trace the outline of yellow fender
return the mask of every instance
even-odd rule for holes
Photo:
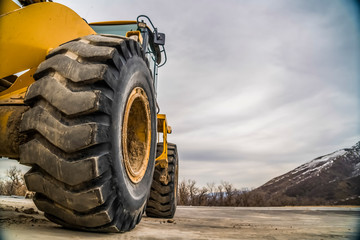
[[[49,50],[56,47],[61,44],[76,38],[96,33],[79,15],[69,8],[60,4],[51,2],[45,2],[41,3],[37,3],[18,9],[6,8],[13,11],[4,14],[0,16],[0,27],[1,31],[0,38],[0,79],[8,76],[28,69],[35,68],[44,60],[46,55]],[[3,1],[11,1],[9,0],[0,0]]]

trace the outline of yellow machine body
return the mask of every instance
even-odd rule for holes
[[[166,116],[165,114],[157,114],[157,123],[158,127],[157,129],[158,133],[162,133],[163,135],[163,151],[156,159],[156,165],[160,165],[162,169],[163,168],[167,168],[168,164],[168,160],[167,141],[167,134],[171,134],[172,132],[172,130],[170,126],[168,126]]]
[[[34,81],[33,76],[38,65],[43,61],[50,50],[66,42],[79,37],[95,33],[93,29],[79,16],[72,10],[67,7],[60,4],[49,2],[35,3],[22,8],[10,0],[0,0],[0,57],[1,61],[0,66],[0,81],[6,81],[9,77],[16,80],[12,82],[10,87],[0,92],[0,144],[0,151],[2,156],[14,158],[18,158],[18,146],[22,139],[18,129],[20,124],[21,115],[27,108],[24,104],[24,99],[27,89]]]
[[[75,38],[91,34],[95,34],[94,30],[78,15],[72,10],[67,7],[60,4],[48,2],[29,5],[5,14],[0,17],[0,27],[1,31],[0,40],[0,57],[2,60],[0,67],[0,78],[2,78],[37,66],[44,60],[46,55],[49,50]]]

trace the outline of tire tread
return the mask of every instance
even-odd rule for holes
[[[120,37],[96,35],[90,35],[66,43],[51,51],[44,62],[40,64],[34,76],[35,82],[29,87],[24,101],[31,106],[30,110],[24,113],[20,128],[27,136],[27,142],[20,146],[20,162],[33,167],[25,176],[28,189],[36,192],[34,201],[39,210],[44,211],[47,218],[56,223],[69,228],[100,232],[119,232],[131,230],[140,220],[146,204],[134,214],[126,212],[117,195],[112,174],[112,164],[110,158],[110,129],[109,122],[114,92],[117,84],[119,73],[127,60],[133,57],[140,57],[146,62],[138,44],[130,39]],[[85,154],[88,150],[92,154]]]
[[[177,174],[176,170],[178,162],[177,148],[175,144],[168,143],[168,173],[170,177],[170,182],[166,185],[160,181],[161,172],[162,170],[160,166],[156,166],[154,173],[153,181],[151,188],[150,197],[147,204],[146,213],[148,217],[163,218],[171,218],[174,216],[176,209],[176,198],[177,194],[175,193],[176,189],[177,179]],[[161,154],[163,150],[163,143],[158,143],[157,148],[157,157]]]

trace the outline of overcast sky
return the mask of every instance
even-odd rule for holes
[[[159,70],[158,100],[162,113],[167,114],[169,123],[174,130],[168,139],[178,145],[180,160],[180,179],[195,179],[200,186],[210,182],[219,183],[223,180],[233,183],[237,187],[258,187],[267,181],[317,157],[345,147],[350,147],[360,140],[360,53],[360,22],[359,9],[355,2],[342,0],[322,1],[295,1],[225,0],[221,1],[209,0],[156,1],[150,0],[113,1],[83,0],[57,1],[70,7],[89,22],[112,20],[135,20],[138,15],[147,14],[160,31],[166,33],[166,48],[169,62]],[[3,169],[7,163],[2,163]]]

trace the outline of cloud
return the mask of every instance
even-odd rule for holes
[[[169,64],[160,79],[160,103],[164,104],[170,120],[174,125],[174,135],[169,138],[180,144],[179,149],[185,152],[183,162],[191,161],[193,169],[199,169],[196,164],[204,163],[220,175],[217,169],[225,163],[233,163],[234,168],[222,174],[223,178],[232,176],[237,184],[241,184],[234,169],[237,164],[249,162],[262,162],[263,168],[258,169],[258,175],[270,178],[283,173],[284,168],[278,168],[278,173],[271,176],[266,169],[275,164],[281,163],[285,166],[295,167],[318,156],[355,143],[360,136],[358,111],[359,107],[359,73],[356,66],[359,62],[359,30],[346,4],[336,2],[332,4],[326,3],[325,12],[320,11],[320,5],[316,5],[312,11],[309,5],[298,3],[295,7],[286,2],[273,2],[268,5],[258,1],[247,2],[242,10],[234,4],[233,9],[239,14],[224,11],[220,5],[230,4],[225,1],[218,4],[218,14],[222,16],[208,21],[208,7],[204,18],[191,23],[196,32],[187,43],[191,51],[178,51],[175,45],[173,64]],[[189,165],[183,166],[184,175],[197,179],[208,178],[206,174],[196,173]],[[252,179],[251,171],[243,174]],[[208,28],[202,29],[208,22],[213,22]]]

